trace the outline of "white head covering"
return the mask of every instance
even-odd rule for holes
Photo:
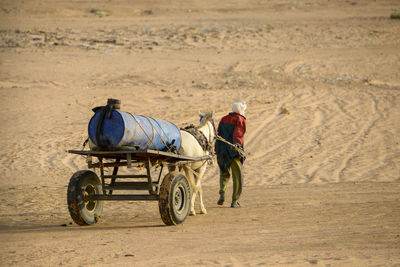
[[[246,103],[242,102],[237,102],[232,104],[232,111],[236,113],[238,113],[243,116],[245,116],[245,111],[247,107]]]

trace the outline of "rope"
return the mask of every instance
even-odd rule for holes
[[[171,150],[169,146],[168,146],[162,137],[162,135],[158,132],[156,128],[154,127],[155,132],[158,134],[161,140],[165,146],[168,150],[169,153]],[[160,128],[163,132],[165,135],[165,133],[162,128],[160,124],[155,120],[154,119],[155,123],[156,123],[158,124]]]
[[[149,136],[148,136],[146,132],[142,126],[133,114],[129,113],[135,120],[142,130],[143,132],[146,136],[156,149],[158,151],[160,151]]]
[[[232,148],[238,152],[242,157],[246,157],[246,153],[241,149],[239,148],[235,145],[226,140],[222,137],[218,135],[214,137],[216,138],[214,139],[216,139],[225,143],[231,146],[232,146]]]

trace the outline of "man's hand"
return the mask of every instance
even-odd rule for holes
[[[242,148],[240,144],[239,143],[235,143],[234,146],[235,149],[238,150],[242,150]]]

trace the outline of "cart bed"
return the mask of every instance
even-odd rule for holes
[[[213,155],[208,155],[200,157],[193,157],[183,156],[175,153],[146,149],[148,150],[132,150],[102,151],[80,150],[68,150],[69,153],[81,155],[92,156],[100,158],[109,159],[125,159],[130,156],[131,159],[137,161],[149,159],[154,160],[161,160],[169,162],[186,161],[190,162],[191,161],[199,161],[211,159]]]

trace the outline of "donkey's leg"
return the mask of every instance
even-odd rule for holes
[[[193,180],[194,177],[193,177],[191,169],[189,169],[190,167],[185,166],[184,168],[185,174],[188,179],[190,184],[191,184],[192,190],[192,195],[190,201],[190,210],[189,215],[191,216],[195,216],[196,214],[194,207],[195,199],[198,191],[198,187],[197,186]]]
[[[207,214],[207,212],[204,205],[202,195],[202,188],[201,181],[206,169],[206,165],[204,165],[198,170],[197,177],[196,186],[198,187],[199,197],[200,202],[201,214]]]

